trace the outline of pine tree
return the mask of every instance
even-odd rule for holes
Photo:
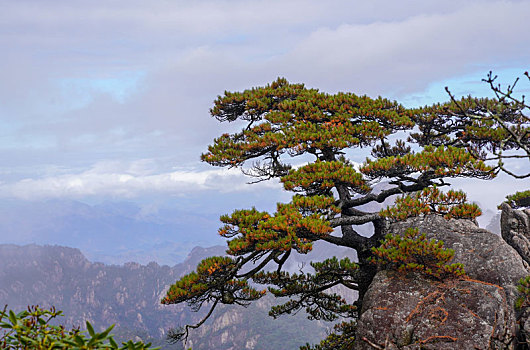
[[[228,241],[228,257],[214,257],[203,260],[194,272],[184,276],[171,286],[161,303],[170,304],[186,302],[196,311],[206,304],[211,308],[205,318],[196,325],[189,325],[173,333],[174,338],[187,337],[189,329],[200,326],[219,303],[245,305],[262,297],[268,290],[256,287],[262,284],[276,297],[289,297],[289,302],[271,308],[270,314],[275,317],[305,309],[311,319],[331,321],[341,317],[351,320],[316,348],[331,349],[330,344],[345,344],[351,339],[355,320],[364,295],[380,264],[403,266],[429,272],[432,278],[457,278],[465,273],[460,266],[445,265],[452,255],[443,250],[443,244],[428,241],[417,231],[402,239],[386,235],[389,222],[416,215],[439,214],[447,217],[474,219],[482,213],[476,205],[467,203],[463,191],[442,191],[450,178],[492,179],[501,171],[507,170],[502,161],[518,150],[528,151],[530,123],[525,113],[526,105],[512,100],[464,98],[458,101],[451,95],[451,102],[410,110],[391,100],[344,93],[328,94],[280,78],[268,85],[239,92],[226,92],[215,100],[211,113],[219,122],[243,122],[242,131],[217,137],[200,159],[214,166],[239,167],[256,182],[278,179],[285,190],[293,193],[290,203],[278,203],[274,213],[252,209],[239,210],[221,217],[223,224],[218,233]],[[356,250],[358,262],[331,257],[323,262],[311,262],[314,272],[287,273],[283,268],[293,251],[304,254],[310,251],[317,240]],[[436,260],[423,265],[416,260],[391,260],[395,242],[417,242],[413,249]],[[339,285],[358,292],[359,299],[351,305],[331,289]],[[395,206],[379,211],[368,211],[362,207],[371,203],[380,203],[399,194]],[[355,227],[368,223],[373,226],[373,234],[367,237],[358,233]],[[359,165],[348,158],[355,153],[371,156]],[[374,184],[387,181],[386,187],[378,192],[374,191]]]

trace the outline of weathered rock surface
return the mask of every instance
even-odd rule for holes
[[[501,234],[504,240],[510,245],[519,253],[526,263],[530,264],[530,209],[520,210],[512,209],[506,202],[501,205]]]
[[[507,349],[513,341],[515,330],[515,319],[512,308],[509,304],[503,289],[495,285],[473,280],[455,280],[437,284],[416,274],[413,278],[406,278],[393,271],[381,271],[376,276],[365,298],[363,306],[364,312],[358,327],[358,349],[375,349],[371,343],[387,349],[397,348],[402,349]]]
[[[446,220],[439,216],[432,216],[412,218],[390,225],[390,233],[402,233],[409,227],[415,227],[432,239],[442,240],[447,248],[454,249],[455,255],[451,263],[462,263],[470,280],[438,283],[423,278],[417,275],[399,278],[384,271],[379,272],[372,284],[364,300],[357,335],[359,349],[374,349],[369,342],[388,348],[411,349],[509,349],[515,346],[513,339],[517,334],[516,317],[513,307],[517,294],[516,285],[520,278],[527,276],[528,272],[520,255],[499,236],[478,227],[471,220]]]
[[[519,280],[529,274],[525,264],[520,255],[501,237],[477,226],[470,220],[445,219],[437,215],[431,215],[424,218],[411,218],[405,221],[392,224],[389,230],[394,233],[402,233],[409,227],[416,227],[421,232],[425,233],[429,239],[443,240],[445,248],[449,248],[455,251],[454,257],[450,263],[462,263],[468,276],[473,279],[498,285],[506,289],[511,302],[515,301],[517,292],[515,287]]]
[[[527,267],[529,266],[530,262],[530,210],[526,209],[520,210],[514,209],[506,203],[502,203],[501,206],[501,219],[500,217],[501,234],[504,240],[516,250],[523,259]],[[517,314],[517,319],[520,329],[519,339],[523,342],[528,342],[530,339],[530,310],[528,308]]]

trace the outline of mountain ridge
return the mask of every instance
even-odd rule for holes
[[[139,338],[161,346],[165,349],[183,349],[180,344],[168,345],[165,339],[168,330],[177,326],[197,322],[204,314],[204,310],[196,314],[184,305],[163,305],[159,302],[169,286],[184,274],[193,270],[199,261],[208,256],[225,254],[223,246],[195,247],[184,261],[173,266],[161,265],[155,262],[144,264],[129,262],[122,265],[110,265],[89,261],[79,249],[55,245],[41,246],[33,244],[21,246],[12,244],[0,244],[0,259],[5,262],[0,267],[0,304],[7,304],[10,309],[17,311],[25,310],[27,305],[54,306],[66,315],[58,321],[68,327],[83,326],[85,321],[91,322],[95,329],[102,330],[115,323],[114,333],[119,340]],[[248,307],[227,307],[217,310],[201,331],[191,333],[190,342],[195,350],[211,349],[212,341],[219,344],[215,347],[220,350],[239,349],[263,349],[279,334],[290,339],[288,349],[297,349],[306,342],[315,342],[324,336],[326,328],[332,325],[309,321],[302,315],[275,320],[267,316],[267,310],[276,301],[271,297],[267,297]]]

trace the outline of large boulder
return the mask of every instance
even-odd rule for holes
[[[500,207],[502,211],[501,214],[501,234],[504,240],[516,250],[526,263],[530,264],[530,209],[518,210],[514,209],[507,203],[502,203]]]
[[[517,294],[516,286],[521,277],[526,277],[529,273],[522,257],[501,237],[477,226],[472,220],[454,219],[447,220],[438,215],[430,215],[425,217],[416,217],[390,225],[389,232],[394,233],[403,233],[408,227],[416,227],[429,238],[443,241],[445,248],[453,249],[456,253],[450,263],[462,263],[469,278],[497,285],[506,289],[511,302],[515,301]]]
[[[373,349],[379,347],[385,349],[509,349],[515,335],[515,319],[512,308],[507,299],[506,294],[501,287],[472,280],[454,280],[437,283],[418,275],[413,278],[405,278],[397,272],[389,271],[381,271],[376,276],[363,302],[363,312],[357,330],[358,349]]]
[[[437,214],[424,217],[415,217],[390,225],[389,232],[403,234],[408,227],[415,227],[432,239],[443,240],[445,247],[455,250],[455,256],[450,263],[462,263],[468,276],[467,280],[437,282],[417,275],[402,276],[390,271],[379,271],[364,298],[357,331],[358,349],[387,348],[412,349],[510,349],[516,346],[515,338],[519,330],[514,305],[517,294],[516,285],[519,279],[526,276],[528,272],[520,255],[499,236],[478,227],[470,220],[447,220]]]
[[[501,218],[500,222],[501,230],[501,234],[504,240],[516,250],[523,259],[528,269],[530,262],[530,209],[524,209],[518,210],[513,208],[506,202],[501,204]],[[527,342],[530,340],[530,310],[528,308],[517,314],[517,319],[521,329],[520,331],[519,338]]]

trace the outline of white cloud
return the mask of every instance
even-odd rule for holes
[[[138,169],[67,171],[121,159],[131,164],[139,159],[171,160],[172,164],[197,165],[199,156],[214,137],[227,130],[207,115],[213,99],[225,90],[239,90],[267,83],[279,76],[330,92],[341,90],[398,97],[409,93],[422,91],[431,83],[480,70],[496,69],[496,65],[515,66],[530,61],[526,14],[530,12],[530,3],[526,1],[397,1],[385,0],[363,1],[279,1],[114,1],[98,6],[92,1],[54,1],[40,2],[20,0],[2,3],[0,15],[0,74],[0,143],[1,173],[11,173],[9,179],[3,178],[2,193],[49,196],[98,193],[133,195],[138,192],[168,188],[174,193],[187,186],[186,174],[170,176],[174,171],[137,165]],[[188,187],[205,188],[210,180],[205,181]],[[191,176],[199,180],[205,175],[199,171]],[[62,169],[54,174],[45,169]]]
[[[36,199],[59,198],[82,198],[91,197],[132,198],[157,194],[162,194],[169,197],[192,194],[201,191],[214,190],[222,193],[251,191],[267,188],[281,188],[276,184],[270,182],[251,186],[247,184],[248,179],[237,169],[194,170],[186,169],[154,173],[155,169],[150,160],[142,160],[128,164],[121,162],[103,162],[96,164],[90,169],[77,173],[69,173],[39,178],[27,178],[14,182],[0,183],[0,195],[6,197],[13,197],[32,200]]]
[[[456,76],[468,71],[493,69],[503,62],[510,61],[514,64],[525,64],[530,56],[530,47],[524,44],[527,40],[527,15],[530,11],[530,2],[493,2],[487,3],[473,2],[465,3],[448,13],[418,14],[411,11],[411,16],[402,20],[376,21],[365,23],[347,23],[334,27],[322,27],[315,30],[286,55],[285,70],[294,72],[297,79],[308,77],[311,82],[319,82],[336,89],[346,89],[374,95],[390,93],[397,97],[407,93],[424,90],[429,82]]]

